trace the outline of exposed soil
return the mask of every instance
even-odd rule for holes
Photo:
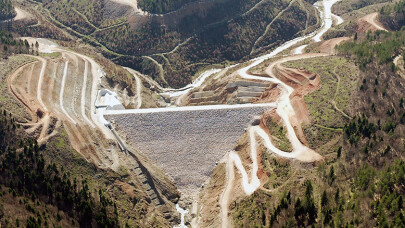
[[[371,31],[373,32],[379,30],[387,31],[381,24],[378,20],[378,14],[377,12],[366,15],[358,20],[358,27],[357,32],[360,33],[364,33],[370,30]]]
[[[134,191],[141,192],[149,197],[150,203],[156,205],[165,204],[165,207],[159,207],[161,211],[169,214],[166,219],[173,222],[170,211],[175,209],[173,203],[178,201],[178,193],[173,183],[156,167],[133,150],[129,151],[121,151],[111,131],[100,122],[96,114],[95,103],[97,91],[101,88],[99,83],[103,73],[102,69],[95,61],[88,57],[59,47],[55,43],[44,39],[26,38],[30,44],[39,41],[39,52],[61,52],[60,56],[53,59],[49,57],[35,57],[39,61],[24,65],[18,69],[9,77],[7,82],[11,93],[25,106],[31,115],[31,120],[27,123],[22,124],[28,133],[37,139],[40,144],[45,144],[52,137],[66,132],[70,143],[74,149],[78,152],[89,162],[101,168],[111,169],[119,173],[125,172],[126,181],[114,183],[130,196],[134,195]],[[142,105],[141,94],[142,82],[136,77],[137,87],[137,106]],[[157,214],[161,218],[163,214]]]
[[[399,56],[395,57],[393,62],[397,68],[397,72],[401,77],[405,79],[405,61],[401,55],[397,55]]]
[[[337,37],[339,38],[334,38],[329,40],[323,41],[319,47],[320,52],[323,53],[332,54],[330,55],[336,54],[336,52],[335,47],[341,43],[341,42],[346,41],[351,39],[347,37]]]

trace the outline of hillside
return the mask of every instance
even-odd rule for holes
[[[380,12],[380,16],[379,18],[382,22],[385,25],[389,28],[393,30],[400,30],[404,25],[405,27],[405,1],[399,1],[398,3],[381,8]]]
[[[325,161],[314,166],[262,153],[261,158],[265,180],[263,187],[247,198],[239,197],[230,205],[231,217],[235,226],[252,226],[291,227],[304,226],[327,227],[403,227],[405,223],[403,208],[405,189],[403,183],[405,176],[404,149],[403,144],[404,136],[404,112],[403,97],[405,93],[403,86],[404,80],[402,73],[393,62],[395,56],[402,56],[405,44],[404,31],[400,30],[391,32],[378,32],[356,35],[355,40],[337,46],[338,55],[332,59],[317,58],[286,63],[287,67],[306,70],[320,75],[322,88],[304,97],[311,116],[310,123],[302,124],[308,144],[324,157]],[[395,21],[403,15],[391,14],[390,20]],[[386,7],[396,9],[402,2]],[[356,73],[354,62],[359,66],[360,72]]]
[[[0,3],[0,20],[5,20],[10,19],[16,16],[16,13],[11,1],[12,0],[1,0]]]
[[[41,52],[40,48],[43,44],[32,43],[14,38],[11,34],[1,31],[1,48],[6,43],[8,52],[3,53],[0,63],[1,97],[0,102],[2,117],[0,126],[2,134],[0,151],[4,151],[0,157],[2,164],[0,185],[2,189],[2,200],[0,221],[2,226],[19,226],[38,227],[50,225],[69,227],[123,227],[127,225],[134,227],[146,224],[150,226],[168,226],[169,220],[176,221],[172,216],[168,217],[162,213],[171,210],[166,206],[157,207],[146,191],[143,181],[128,170],[133,168],[138,163],[125,155],[125,161],[131,162],[131,166],[121,166],[114,170],[99,163],[90,161],[88,157],[107,150],[95,149],[100,143],[95,144],[88,138],[81,141],[72,142],[72,126],[67,122],[62,123],[56,116],[48,117],[41,111],[42,107],[32,112],[34,104],[23,100],[36,88],[41,68],[44,64],[51,67],[44,71],[44,81],[48,82],[46,89],[53,86],[47,78],[53,69],[56,74],[58,62],[63,60],[60,52],[50,54]],[[149,165],[147,170],[142,166],[144,175],[148,175],[145,179],[154,183],[154,188],[161,188],[164,195],[170,195],[171,200],[175,200],[176,191],[164,177],[156,170]],[[23,80],[29,79],[27,87],[22,91],[15,87],[14,79]],[[48,104],[49,99],[61,91],[49,91],[45,89],[48,99],[43,100],[43,104]],[[95,130],[91,137],[99,137],[95,140],[103,140]],[[113,142],[104,139],[105,145],[115,146]],[[140,164],[146,165],[147,161],[138,157]],[[67,92],[71,98],[78,95]],[[111,63],[104,59],[105,66]],[[168,200],[162,195],[160,200]],[[83,154],[84,149],[87,153],[92,149],[91,153]],[[15,55],[20,53],[33,55]],[[153,181],[149,172],[153,173]],[[86,149],[82,143],[87,143]],[[75,83],[75,79],[69,81]],[[45,141],[40,138],[45,137]]]
[[[196,0],[176,0],[172,1],[164,0],[139,0],[138,3],[139,8],[143,10],[151,13],[158,14],[167,13],[176,10],[181,7],[188,3],[196,2]]]
[[[54,163],[44,156],[45,151],[39,147],[35,141],[25,135],[22,130],[21,125],[17,123],[12,115],[5,110],[2,110],[0,129],[2,137],[0,144],[1,156],[0,158],[1,162],[0,183],[2,202],[0,207],[1,221],[1,226],[20,226],[35,227],[55,225],[88,227],[97,226],[107,226],[111,227],[118,226],[118,213],[116,204],[101,190],[89,189],[88,180],[81,178],[77,179],[77,175],[65,170]],[[96,198],[92,191],[99,192],[99,196]]]
[[[276,0],[260,1],[245,1],[239,0],[217,1],[206,1],[196,4],[187,4],[183,1],[170,1],[170,4],[183,4],[178,10],[168,14],[147,16],[133,12],[126,6],[107,1],[76,0],[72,1],[52,1],[44,0],[39,3],[28,3],[33,6],[38,5],[39,12],[43,15],[45,19],[72,35],[98,47],[108,57],[114,60],[118,64],[130,67],[150,76],[164,86],[180,87],[190,83],[194,75],[202,69],[211,65],[231,61],[238,61],[247,56],[253,56],[273,48],[281,42],[304,33],[309,33],[319,26],[317,11],[306,1],[302,0],[280,1]],[[22,35],[31,36],[38,32],[33,28],[21,30]],[[152,3],[165,5],[165,1],[144,1]]]
[[[17,15],[14,20],[0,22],[0,220],[0,226],[11,227],[344,227],[405,227],[405,26],[405,0],[321,0],[203,0],[101,0],[13,0]]]

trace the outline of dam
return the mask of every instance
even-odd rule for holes
[[[232,150],[240,137],[252,123],[256,117],[261,115],[265,111],[274,108],[276,104],[270,103],[268,104],[213,105],[207,106],[190,106],[171,108],[139,109],[129,110],[109,110],[104,113],[105,119],[110,122],[127,142],[145,155],[154,163],[160,167],[171,177],[178,188],[182,193],[187,195],[199,189],[210,176],[216,164],[227,152]]]

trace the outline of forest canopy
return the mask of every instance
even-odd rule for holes
[[[11,1],[12,0],[0,0],[0,20],[5,20],[10,19],[16,16],[16,13]]]

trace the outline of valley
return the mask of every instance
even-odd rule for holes
[[[112,209],[103,209],[106,221],[93,217],[89,221],[95,226],[108,223],[113,227],[247,227],[344,226],[378,226],[382,224],[403,225],[403,192],[404,113],[403,107],[404,51],[405,40],[402,30],[395,31],[401,23],[401,0],[390,3],[379,1],[369,6],[358,5],[357,0],[351,0],[351,11],[342,10],[349,0],[292,1],[172,1],[104,1],[87,4],[74,0],[66,2],[16,0],[16,10],[12,20],[3,22],[5,26],[21,34],[20,41],[2,41],[0,68],[4,73],[0,78],[4,83],[0,105],[9,116],[12,128],[21,139],[16,151],[26,153],[23,142],[35,140],[35,150],[47,159],[46,165],[70,168],[74,177],[90,183],[90,198],[106,207],[104,194]],[[59,220],[60,214],[66,208],[59,206],[52,209],[55,218],[46,220],[53,224],[70,219],[73,227],[85,224],[80,214],[65,211]],[[41,195],[44,204],[37,203],[38,208],[52,206],[52,201]],[[3,182],[0,177],[0,183],[13,192],[14,182]],[[28,224],[20,214],[10,222]],[[398,178],[386,179],[391,165]],[[18,190],[16,197],[34,194]],[[33,213],[34,222],[41,224],[42,218]],[[1,35],[13,40],[13,34]],[[388,190],[389,183],[396,188]],[[376,187],[368,187],[373,181]]]

